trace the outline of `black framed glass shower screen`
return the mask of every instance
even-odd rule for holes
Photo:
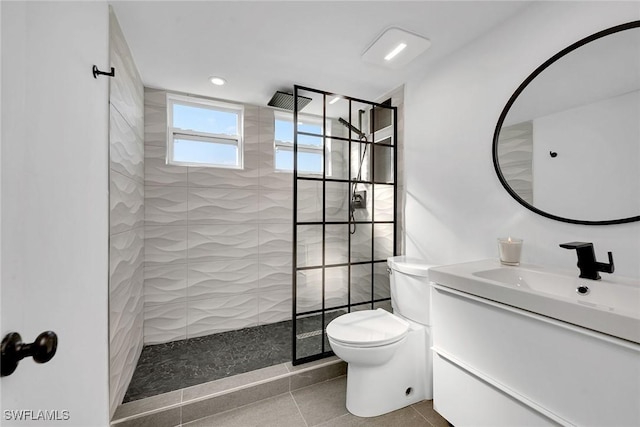
[[[325,331],[327,324],[336,317],[349,312],[380,307],[390,308],[390,292],[386,261],[388,257],[396,255],[397,219],[397,109],[390,105],[366,101],[300,86],[294,86],[293,183],[293,328],[293,365],[333,355]],[[311,165],[305,155],[305,146],[322,147],[321,167]],[[298,103],[299,95],[312,99],[302,110]]]

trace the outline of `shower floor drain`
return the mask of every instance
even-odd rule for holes
[[[296,335],[296,338],[299,339],[310,338],[308,337],[316,336],[322,334],[323,331],[321,330],[317,330],[313,331],[299,334]]]

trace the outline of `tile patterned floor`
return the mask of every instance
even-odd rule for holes
[[[345,405],[346,397],[346,377],[342,376],[335,379],[283,394],[248,405],[182,425],[182,427],[331,427],[448,427],[449,425],[446,420],[433,410],[431,401],[424,401],[381,416],[369,418],[356,417],[348,412]]]

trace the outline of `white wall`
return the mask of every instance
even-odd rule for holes
[[[553,221],[529,211],[512,199],[499,183],[492,165],[492,137],[500,112],[515,89],[540,64],[568,45],[599,30],[640,18],[640,3],[633,2],[536,2],[516,16],[464,48],[407,85],[405,102],[406,144],[405,158],[407,183],[406,216],[407,226],[406,239],[407,255],[423,257],[431,262],[442,264],[497,257],[496,237],[509,235],[524,238],[523,261],[575,270],[576,253],[558,247],[559,243],[577,240],[594,241],[598,258],[606,261],[606,251],[612,251],[616,262],[616,274],[640,278],[640,223],[609,226],[583,226]]]
[[[59,338],[57,355],[44,366],[24,359],[13,374],[0,380],[2,391],[1,425],[34,425],[103,426],[108,424],[108,331],[107,327],[108,169],[107,137],[108,133],[108,79],[93,79],[91,68],[94,63],[103,68],[108,65],[108,7],[105,2],[2,2],[2,202],[2,284],[1,335],[14,331],[19,332],[26,342],[32,342],[41,331],[54,330]],[[70,418],[67,422],[9,421],[3,410],[68,410]]]
[[[541,210],[563,217],[596,221],[631,217],[640,214],[640,91],[629,93],[534,119],[533,124],[534,143],[533,148],[534,205]],[[558,157],[550,158],[549,151],[558,152]]]

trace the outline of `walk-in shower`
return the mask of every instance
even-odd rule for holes
[[[350,311],[390,306],[389,283],[385,260],[396,253],[397,205],[397,110],[388,103],[381,104],[296,86],[292,93],[279,92],[271,106],[244,105],[244,170],[166,165],[164,159],[165,133],[156,131],[166,129],[167,92],[145,89],[145,227],[145,345],[125,396],[127,402],[286,362],[303,363],[332,354],[323,330],[332,318]]]

